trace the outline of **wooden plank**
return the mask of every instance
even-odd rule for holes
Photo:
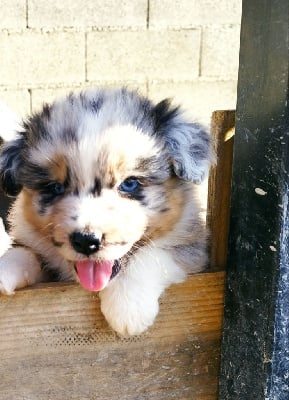
[[[116,400],[173,399],[216,400],[222,319],[224,272],[192,275],[185,283],[171,286],[161,300],[159,315],[153,327],[143,334],[135,337],[120,338],[109,328],[100,311],[98,295],[83,290],[76,284],[54,284],[24,289],[9,297],[1,297],[0,306],[0,348],[1,352],[0,375],[0,399],[27,400],[84,400],[89,399]]]
[[[225,269],[227,260],[229,224],[231,187],[232,165],[235,125],[235,111],[216,111],[212,114],[211,129],[214,140],[215,150],[217,157],[217,165],[211,170],[208,182],[208,199],[207,222],[211,234],[210,247],[210,267],[220,270]]]
[[[288,133],[289,121],[289,92],[288,87],[289,65],[288,51],[289,47],[289,0],[243,0],[238,97],[236,115],[236,130],[232,185],[229,251],[225,301],[220,396],[221,400],[246,400],[250,399],[263,400],[289,400],[289,287],[288,283],[289,271],[289,137]]]

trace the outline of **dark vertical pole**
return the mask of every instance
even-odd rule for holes
[[[289,18],[289,0],[243,0],[239,79],[232,186],[230,233],[226,292],[225,299],[223,342],[219,400],[289,400],[289,258],[288,254],[289,226],[289,174],[289,128],[288,81],[289,61],[288,40]]]

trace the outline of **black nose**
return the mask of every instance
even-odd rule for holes
[[[76,231],[70,235],[70,240],[71,244],[75,251],[76,251],[83,254],[88,256],[98,251],[100,247],[102,241],[102,237],[96,237],[96,235],[92,233],[87,233]]]

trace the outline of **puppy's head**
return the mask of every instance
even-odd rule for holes
[[[42,111],[24,122],[24,130],[16,140],[9,142],[3,147],[0,160],[0,168],[2,187],[9,196],[22,195],[23,217],[38,233],[44,241],[49,241],[51,246],[75,267],[80,281],[85,288],[92,290],[101,290],[118,271],[124,258],[140,245],[164,236],[172,229],[180,217],[184,206],[185,182],[200,183],[206,175],[212,156],[209,137],[199,125],[186,122],[177,108],[172,108],[167,100],[155,105],[127,89],[89,91],[70,96],[49,106],[44,106]]]

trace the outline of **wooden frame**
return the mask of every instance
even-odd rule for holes
[[[0,371],[1,375],[0,392],[0,399],[26,400],[68,400],[101,399],[110,400],[125,399],[184,399],[215,400],[217,393],[224,281],[222,272],[196,275],[183,284],[171,287],[161,301],[160,313],[154,326],[141,336],[120,339],[107,325],[100,311],[98,297],[83,290],[78,285],[56,285],[24,290],[11,297],[2,297],[0,304],[0,342],[1,356]]]

